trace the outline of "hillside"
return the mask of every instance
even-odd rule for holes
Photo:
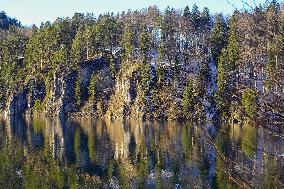
[[[72,18],[58,18],[54,23],[44,22],[38,29],[35,25],[31,28],[21,26],[17,20],[11,19],[2,13],[12,23],[2,22],[0,17],[0,89],[0,111],[6,115],[63,116],[150,119],[189,119],[200,120],[205,118],[216,120],[228,118],[241,120],[245,118],[277,122],[282,121],[284,117],[284,79],[284,12],[283,7],[276,0],[271,2],[245,11],[235,11],[232,15],[212,14],[206,7],[201,12],[196,5],[191,8],[187,7],[183,11],[169,8],[162,12],[156,7],[151,7],[138,11],[123,12],[117,15],[111,14],[100,15],[97,19],[91,14],[75,13]]]

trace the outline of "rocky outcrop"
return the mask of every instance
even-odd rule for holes
[[[135,102],[139,101],[140,97],[136,94],[138,93],[137,88],[138,81],[137,74],[138,70],[140,66],[139,64],[134,64],[130,65],[127,65],[127,69],[123,67],[116,81],[114,88],[114,93],[111,97],[110,99],[108,108],[106,113],[106,117],[113,118],[122,118],[127,117],[138,118],[142,116],[143,116],[143,103],[138,109],[135,105]],[[133,108],[136,112],[134,114]]]
[[[148,67],[139,62],[128,63],[122,64],[115,60],[115,66],[111,68],[108,59],[104,58],[83,62],[78,69],[59,72],[59,70],[48,77],[36,78],[30,79],[21,91],[10,96],[5,105],[5,111],[7,115],[20,115],[25,114],[37,116],[57,116],[115,118],[150,119],[183,119],[182,102],[183,91],[189,76],[194,73],[188,69],[179,70],[178,74],[174,73],[176,68],[171,65],[163,65],[164,73],[163,84],[161,84],[157,74],[158,70],[157,65],[152,64]],[[95,75],[96,80],[93,89],[96,92],[91,97],[90,90],[91,78]],[[78,92],[80,96],[79,104],[77,98]],[[148,70],[145,77],[145,70]],[[115,68],[115,77],[113,68]]]
[[[7,107],[5,111],[5,115],[14,116],[20,115],[21,114],[26,110],[28,109],[28,101],[27,94],[26,94],[23,92],[19,93],[21,94],[11,96],[10,99],[8,99]]]

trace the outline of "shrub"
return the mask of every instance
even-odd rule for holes
[[[242,95],[242,104],[248,117],[252,119],[256,117],[258,108],[257,105],[257,95],[255,91],[251,89],[246,89]]]

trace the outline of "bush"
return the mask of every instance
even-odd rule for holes
[[[196,99],[194,95],[193,81],[191,80],[190,79],[187,85],[184,90],[183,94],[182,103],[184,115],[186,115],[186,117],[191,117],[193,113],[195,104],[196,103]]]
[[[90,82],[88,89],[89,97],[91,100],[95,100],[96,98],[96,89],[97,81],[98,79],[96,74],[94,72],[91,77]]]
[[[257,95],[255,91],[251,89],[246,89],[242,95],[242,104],[245,110],[247,116],[252,119],[256,117],[258,109],[257,100]]]
[[[82,93],[81,95],[82,91],[81,93],[81,79],[79,75],[80,74],[78,74],[75,84],[74,88],[75,92],[75,98],[77,106],[80,106],[82,102],[81,97]]]

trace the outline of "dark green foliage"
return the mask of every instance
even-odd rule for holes
[[[134,44],[134,40],[133,25],[127,23],[124,29],[124,31],[122,36],[121,45],[122,46],[124,50],[123,55],[122,55],[125,60],[128,60],[133,59],[132,55],[133,57]]]
[[[186,6],[184,10],[183,15],[185,17],[189,17],[191,13],[190,14],[190,10],[188,6]]]
[[[112,159],[110,159],[108,165],[107,176],[108,180],[112,179],[114,171],[114,160]]]
[[[11,18],[8,16],[6,14],[3,10],[1,13],[0,11],[0,29],[7,29],[12,26],[19,26],[17,27],[21,26],[20,22],[16,19],[15,18]]]
[[[183,95],[182,103],[183,107],[183,111],[184,113],[187,117],[191,117],[192,119],[193,110],[194,112],[194,107],[196,100],[195,96],[194,95],[193,81],[194,80],[190,79],[187,85],[184,90]]]
[[[228,81],[229,75],[227,67],[227,52],[224,48],[220,56],[218,64],[218,72],[217,81],[218,87],[217,92],[215,96],[215,99],[217,103],[217,108],[220,113],[224,112],[224,117],[226,113],[227,114],[229,106],[227,96],[228,93],[229,95],[229,85]]]
[[[85,41],[85,39],[83,33],[84,32],[82,28],[80,28],[80,29],[76,35],[72,43],[71,53],[70,55],[72,64],[75,66],[76,66],[80,63],[86,60],[87,60],[87,50],[86,52],[87,45]]]
[[[149,43],[150,45],[150,40],[148,35],[146,26],[143,26],[142,31],[140,35],[139,47],[140,49],[140,56],[143,63],[144,64],[148,63],[147,62],[148,51],[150,50]]]
[[[264,93],[270,93],[275,95],[269,105],[283,104],[281,98],[276,97],[283,94],[284,58],[283,11],[278,1],[269,1],[263,6],[259,6],[247,12],[235,11],[233,15],[226,17],[221,14],[211,15],[209,9],[205,7],[201,12],[196,4],[191,8],[187,6],[182,13],[178,10],[168,7],[162,13],[156,6],[140,11],[131,11],[116,15],[109,13],[95,17],[91,14],[75,13],[72,18],[59,18],[52,22],[42,23],[40,27],[34,26],[30,28],[21,26],[17,20],[9,18],[4,12],[0,12],[0,90],[0,108],[7,106],[11,96],[23,92],[26,84],[33,80],[41,79],[45,81],[45,96],[39,99],[45,103],[50,104],[51,97],[57,89],[54,85],[58,78],[65,80],[72,73],[90,66],[92,72],[97,72],[97,69],[105,68],[110,71],[111,80],[108,74],[104,83],[109,84],[103,92],[113,91],[113,87],[118,80],[123,78],[124,74],[133,71],[140,65],[139,73],[135,72],[132,89],[142,90],[143,94],[151,99],[152,107],[158,107],[165,98],[161,94],[170,87],[175,91],[168,99],[180,99],[183,94],[189,100],[189,88],[182,94],[185,79],[192,76],[194,103],[182,102],[170,102],[180,107],[185,105],[185,113],[190,112],[197,116],[201,116],[209,99],[211,100],[214,92],[218,112],[225,117],[230,115],[230,111],[236,107],[231,104],[240,104],[240,90],[246,87],[258,86],[260,82],[255,80],[260,78],[259,69],[263,72],[261,78],[265,84]],[[74,93],[74,102],[70,102],[70,107],[82,108],[87,97],[96,99],[95,82],[92,78],[87,92],[86,78],[77,77],[75,84],[71,88]],[[214,68],[209,67],[212,60],[217,66],[217,89],[216,91]],[[260,95],[265,99],[269,94]],[[108,103],[104,101],[106,110]],[[284,109],[278,106],[278,110]]]
[[[93,73],[91,77],[90,83],[88,88],[89,98],[91,100],[95,100],[96,98],[96,87],[98,80],[96,73]]]
[[[220,55],[223,48],[225,48],[226,44],[227,36],[227,28],[226,23],[224,19],[223,15],[219,14],[215,17],[215,21],[211,35],[212,37],[211,42],[212,50],[211,48],[213,60],[216,65],[218,63],[218,59]]]
[[[139,160],[137,167],[139,180],[138,178],[138,188],[145,188],[145,182],[147,178],[148,172],[148,158],[146,154],[147,149],[146,145],[144,141],[142,141],[141,146],[141,151],[140,156],[138,162]],[[142,140],[144,140],[143,138]]]
[[[115,62],[114,58],[113,57],[109,59],[109,67],[112,77],[115,78],[117,73]]]
[[[201,119],[203,116],[204,115],[202,103],[205,94],[204,85],[204,84],[200,75],[198,77],[193,79],[191,77],[189,80],[187,85],[184,90],[182,100],[183,110],[184,116],[190,119],[196,118],[197,119]]]
[[[242,104],[248,117],[252,119],[256,118],[258,109],[257,95],[255,91],[251,89],[247,89],[243,92],[242,97]]]
[[[141,66],[140,71],[141,81],[141,85],[144,92],[148,92],[150,89],[150,84],[151,78],[150,74],[151,68],[149,64],[144,64],[142,65]]]
[[[75,101],[77,106],[81,106],[82,102],[82,94],[81,83],[81,79],[80,74],[78,74],[76,79],[74,88],[75,94]]]
[[[158,79],[156,80],[158,80],[158,84],[163,85],[163,83],[166,77],[166,72],[167,70],[163,67],[161,66],[157,68],[157,75]]]
[[[266,82],[266,85],[268,88],[273,90],[273,86],[277,85],[277,83],[281,80],[282,80],[284,72],[284,35],[278,35],[273,38],[272,39],[268,46],[268,58],[269,62],[267,68],[268,78]]]
[[[130,189],[131,188],[129,184],[129,181],[128,180],[126,171],[123,169],[123,166],[121,162],[118,167],[119,167],[119,183],[121,187],[122,188],[126,189]]]
[[[218,88],[216,93],[215,98],[217,104],[217,108],[220,114],[224,117],[228,116],[229,112],[230,105],[232,101],[232,98],[235,93],[236,89],[237,77],[236,78],[237,67],[237,63],[239,59],[239,54],[240,48],[238,40],[238,36],[236,30],[236,21],[234,17],[232,17],[230,21],[229,28],[229,33],[228,46],[222,50],[221,54],[218,60],[218,69],[217,82]]]
[[[9,29],[2,32],[0,29],[0,77],[1,85],[0,85],[2,93],[0,96],[2,96],[2,99],[7,99],[10,93],[21,90],[23,86],[23,83],[25,79],[26,75],[24,71],[24,66],[23,61],[18,58],[23,56],[25,49],[25,44],[28,38],[23,31],[18,28],[14,27],[10,27]]]

